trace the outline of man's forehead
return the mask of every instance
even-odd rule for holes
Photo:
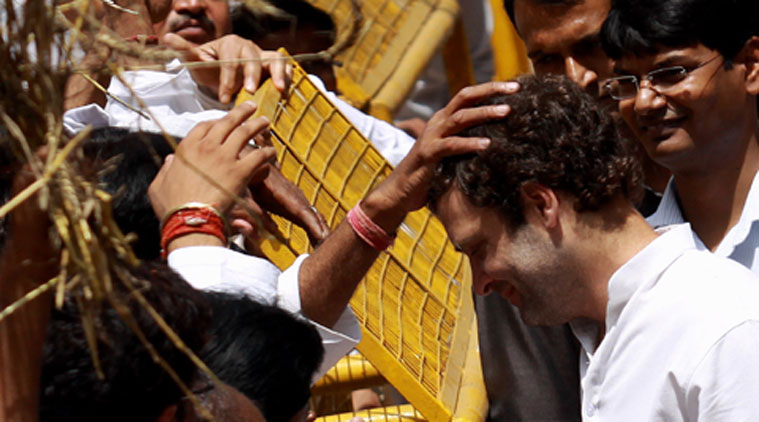
[[[529,52],[554,52],[567,48],[588,38],[597,36],[607,15],[610,8],[610,0],[584,0],[579,2],[559,3],[543,3],[533,0],[516,0],[514,4],[515,25],[526,44]]]
[[[691,62],[700,62],[706,56],[712,56],[718,52],[700,44],[692,46],[678,47],[671,47],[659,46],[649,53],[639,54],[630,53],[623,56],[616,61],[614,69],[615,73],[630,73],[636,71],[646,71],[664,67],[689,64]]]

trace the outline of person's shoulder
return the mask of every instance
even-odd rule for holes
[[[662,277],[662,284],[670,284],[670,289],[676,292],[678,302],[682,305],[678,311],[683,311],[687,318],[709,318],[711,314],[717,315],[728,325],[750,319],[759,317],[759,277],[744,266],[732,260],[715,255],[708,251],[688,250],[667,269]]]

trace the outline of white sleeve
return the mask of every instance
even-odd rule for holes
[[[331,329],[312,321],[310,321],[320,334],[325,352],[323,362],[312,380],[312,384],[320,378],[344,356],[350,352],[358,343],[361,338],[361,331],[355,316],[348,305],[338,320]],[[298,275],[301,265],[308,255],[301,255],[292,266],[283,272],[279,279],[278,306],[295,314],[305,317],[302,313],[301,307]]]
[[[226,248],[215,246],[195,246],[176,249],[169,254],[168,259],[169,266],[181,275],[194,287],[198,289],[230,293],[242,293],[261,303],[272,305],[277,303],[277,287],[278,279],[281,274],[279,269],[267,260],[237,252]]]
[[[310,80],[321,90],[366,138],[369,139],[386,160],[396,167],[408,153],[416,141],[405,132],[386,122],[366,114],[350,105],[336,96],[333,92],[327,91],[324,87],[323,82],[317,77],[313,75],[309,75]]]
[[[727,332],[711,349],[695,370],[686,392],[687,414],[690,421],[726,422],[755,421],[759,412],[759,362],[756,355],[759,350],[759,321],[753,320],[744,322]]]
[[[63,116],[63,123],[66,133],[72,136],[84,129],[88,125],[92,125],[93,128],[100,128],[109,126],[109,117],[105,110],[97,104],[93,103],[79,107],[73,108],[65,112]]]

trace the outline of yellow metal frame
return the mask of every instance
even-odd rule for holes
[[[310,0],[311,3],[330,14],[337,23],[339,38],[343,38],[346,31],[353,31],[354,43],[335,58],[343,65],[335,68],[339,91],[348,102],[376,117],[390,121],[439,47],[447,40],[455,25],[459,10],[457,0],[361,0],[355,2],[351,0]]]

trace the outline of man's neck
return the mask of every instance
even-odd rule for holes
[[[728,165],[719,165],[722,160],[714,160],[714,167],[701,172],[674,173],[674,178],[678,191],[678,200],[684,219],[690,223],[692,228],[707,247],[713,251],[717,248],[727,233],[739,220],[754,178],[759,168],[759,150],[757,130],[755,125],[752,133],[748,135],[746,145],[734,159],[725,161]]]
[[[601,334],[605,323],[608,300],[608,288],[611,277],[624,265],[659,236],[650,226],[641,215],[634,210],[627,200],[621,198],[601,211],[607,219],[600,226],[597,222],[588,225],[587,233],[583,242],[585,246],[580,254],[579,266],[589,283],[590,291],[586,302],[589,306],[584,315],[599,324]]]

